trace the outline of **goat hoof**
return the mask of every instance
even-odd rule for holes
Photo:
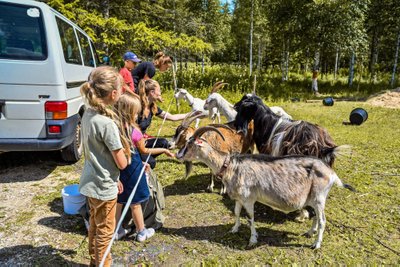
[[[301,210],[301,211],[298,216],[294,219],[297,222],[301,223],[305,222],[308,218],[309,220],[309,214],[307,210]]]
[[[314,231],[309,231],[302,234],[302,236],[304,236],[308,238],[312,237],[315,233]]]
[[[248,245],[250,247],[255,246],[257,243],[257,238],[255,237],[251,237]]]
[[[239,229],[239,226],[236,227],[235,225],[231,230],[230,232],[233,233],[237,233]]]
[[[208,192],[212,193],[213,191],[213,187],[209,186],[208,185],[207,190]]]
[[[312,246],[311,244],[311,249],[315,250],[313,249],[319,249],[321,246],[320,242],[315,242]]]

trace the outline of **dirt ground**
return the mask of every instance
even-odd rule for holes
[[[374,106],[377,106],[389,108],[400,108],[400,87],[396,89],[390,91],[386,91],[372,96],[366,102]]]
[[[49,265],[65,264],[65,258],[74,258],[73,254],[80,248],[72,248],[69,244],[70,240],[82,239],[82,235],[86,234],[82,219],[78,216],[68,216],[64,214],[60,197],[46,205],[42,205],[52,195],[59,195],[63,185],[78,181],[82,164],[62,165],[58,153],[54,152],[28,153],[0,153],[0,266],[12,266],[36,262],[35,257],[49,255],[50,262],[42,261]],[[400,88],[372,96],[366,101],[372,106],[383,106],[389,108],[400,108]],[[86,260],[78,256],[70,265],[87,264]],[[77,242],[83,244],[84,239]]]

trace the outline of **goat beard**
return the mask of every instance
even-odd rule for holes
[[[236,116],[236,118],[234,122],[234,126],[236,129],[238,133],[243,132],[246,137],[247,134],[249,123],[250,120],[248,120],[239,116]]]

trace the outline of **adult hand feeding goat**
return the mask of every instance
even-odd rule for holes
[[[257,244],[257,234],[254,224],[254,202],[259,202],[285,213],[301,209],[306,206],[312,207],[316,213],[311,228],[305,235],[310,236],[317,233],[317,237],[311,248],[316,249],[321,247],[326,221],[324,211],[327,196],[333,184],[355,191],[352,187],[343,183],[332,169],[321,160],[313,157],[301,156],[274,157],[261,154],[251,154],[230,155],[214,148],[201,136],[209,131],[213,131],[220,135],[222,139],[225,139],[221,132],[214,127],[206,126],[196,130],[184,147],[180,149],[175,158],[181,160],[199,160],[211,168],[213,173],[222,179],[228,194],[235,202],[235,211],[236,221],[231,231],[234,233],[238,231],[240,224],[240,213],[243,206],[250,217],[251,234],[249,245]]]
[[[205,102],[206,101],[199,98],[196,98],[191,95],[187,90],[181,88],[177,90],[174,96],[178,102],[179,99],[184,99],[189,105],[191,107],[192,111],[200,111],[205,115],[209,116],[209,117],[214,123],[217,118],[218,123],[220,123],[220,115],[218,110],[216,106],[209,111],[204,109]],[[197,118],[195,128],[198,128],[200,120],[200,118]]]

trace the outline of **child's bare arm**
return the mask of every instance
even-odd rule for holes
[[[124,153],[124,151],[121,147],[121,149],[112,151],[112,155],[117,166],[120,170],[125,169],[127,165],[127,159]]]
[[[168,149],[164,148],[146,148],[144,138],[142,138],[136,143],[135,143],[139,152],[142,154],[149,154],[156,155],[160,154],[165,153],[167,156],[172,157],[171,154],[173,155]]]

